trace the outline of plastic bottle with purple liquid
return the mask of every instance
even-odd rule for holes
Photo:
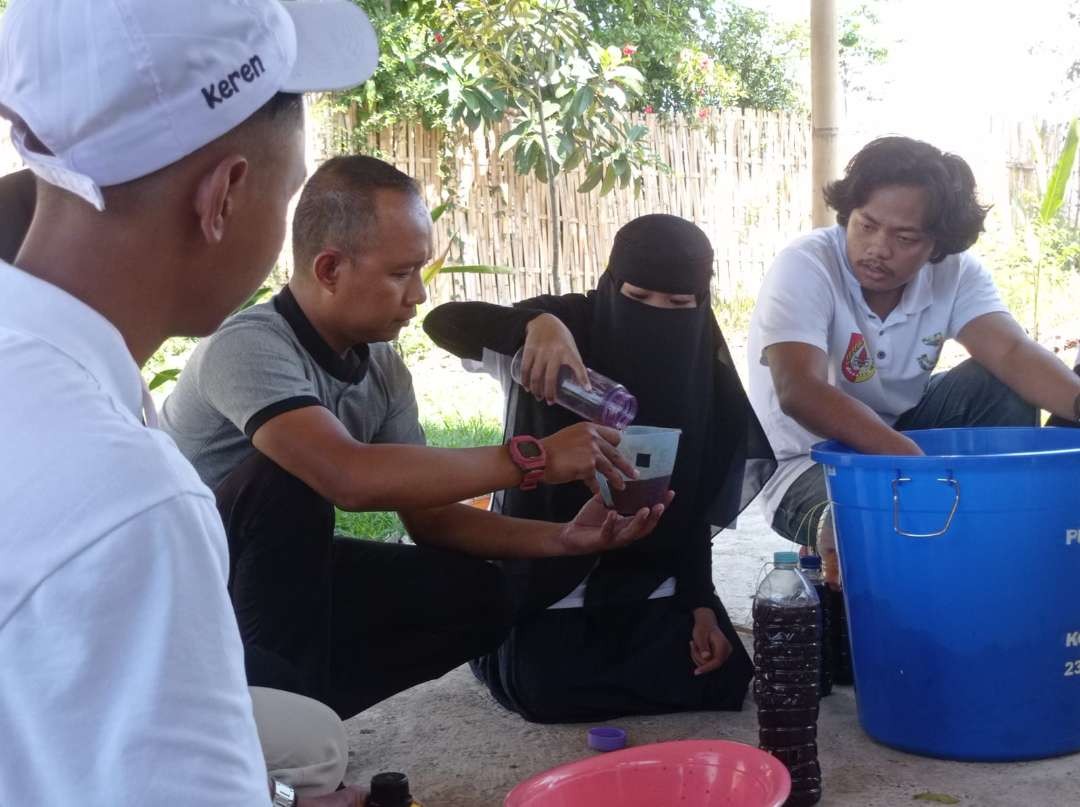
[[[602,425],[621,430],[630,425],[637,415],[637,400],[624,386],[591,369],[586,368],[591,388],[587,389],[577,382],[571,369],[564,365],[559,372],[555,402],[563,407],[585,419]],[[523,349],[519,349],[513,358],[510,369],[512,378],[516,383],[521,384],[521,369],[523,358]]]

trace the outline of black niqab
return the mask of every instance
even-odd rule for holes
[[[652,535],[624,549],[592,558],[565,558],[507,564],[509,572],[527,585],[525,599],[542,608],[567,593],[592,569],[586,592],[586,606],[644,599],[667,577],[677,576],[680,597],[702,598],[702,588],[711,591],[709,548],[711,535],[734,520],[776,468],[774,458],[735,371],[731,357],[708,302],[713,253],[706,235],[692,223],[674,216],[649,215],[631,221],[616,234],[609,265],[596,290],[586,296],[539,297],[520,305],[548,311],[560,317],[573,334],[587,366],[625,385],[639,400],[636,424],[680,428],[682,433],[671,486],[677,497]],[[570,519],[590,496],[583,485],[564,485],[531,492],[507,491],[502,500],[502,512],[531,518]],[[537,402],[525,391],[515,387],[508,400],[507,433],[545,436],[579,420],[572,413]],[[663,309],[628,297],[621,292],[624,281],[644,289],[674,294],[693,294],[699,302],[696,308]]]

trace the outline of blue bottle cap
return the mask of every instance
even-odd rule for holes
[[[781,565],[779,564],[797,565],[799,561],[799,555],[795,552],[782,551],[774,553],[774,564]]]
[[[588,730],[587,735],[587,743],[589,748],[603,752],[618,750],[624,748],[627,743],[627,734],[625,730],[614,727],[595,727]]]
[[[800,557],[799,564],[801,568],[812,570],[820,570],[822,567],[822,560],[820,556],[814,555],[809,555]]]

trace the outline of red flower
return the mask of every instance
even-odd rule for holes
[[[651,114],[654,112],[654,108],[650,105],[648,105],[644,108],[644,112],[647,114]]]
[[[437,32],[433,34],[436,44],[442,44],[444,41],[444,37],[441,33]]]
[[[636,47],[626,43],[622,49],[622,54],[626,57],[631,57],[636,53],[637,49]]]
[[[699,119],[704,119],[708,117],[709,113],[709,109],[702,108],[698,113]]]

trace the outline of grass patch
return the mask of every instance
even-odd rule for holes
[[[423,424],[429,445],[450,448],[463,448],[498,444],[501,440],[502,431],[498,422],[478,417],[464,419],[449,419],[444,421],[428,422]],[[385,541],[395,541],[405,535],[405,528],[395,512],[348,512],[337,509],[336,514],[336,532],[353,537]]]

